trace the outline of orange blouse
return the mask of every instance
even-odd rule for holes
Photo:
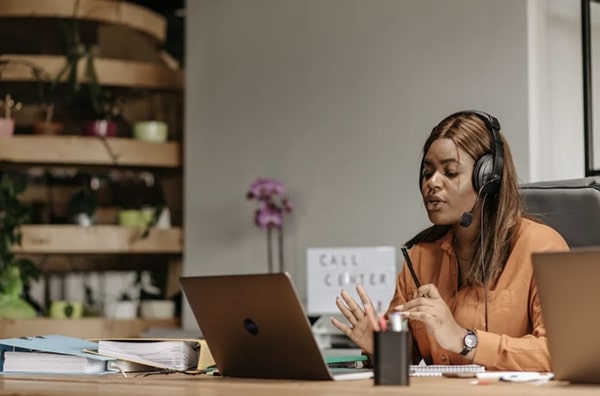
[[[429,364],[480,364],[491,370],[551,371],[550,361],[545,328],[541,313],[541,307],[534,277],[531,256],[532,252],[556,250],[569,250],[566,242],[553,228],[524,218],[515,236],[511,253],[494,289],[488,291],[488,332],[485,331],[484,298],[483,287],[478,286],[458,288],[458,263],[452,245],[453,231],[434,243],[419,243],[410,250],[409,255],[421,284],[434,283],[448,305],[457,323],[465,328],[476,329],[479,340],[472,363],[459,354],[442,349],[433,337],[429,335],[423,323],[415,320],[410,321],[413,337],[425,362]],[[398,277],[396,290],[389,309],[404,303],[414,295],[416,288],[409,271],[404,266]]]

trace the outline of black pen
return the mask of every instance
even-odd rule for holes
[[[417,288],[421,286],[420,282],[415,272],[413,267],[412,262],[408,254],[406,247],[401,247],[401,250],[405,260],[414,282]]]

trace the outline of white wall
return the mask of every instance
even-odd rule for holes
[[[529,34],[530,48],[529,52],[530,138],[530,178],[523,181],[532,181],[565,179],[583,177],[585,172],[583,122],[583,98],[580,0],[529,0],[528,5]]]
[[[186,27],[185,245],[184,268],[185,275],[266,272],[265,234],[252,223],[254,203],[244,200],[247,187],[257,177],[276,177],[285,183],[296,209],[285,221],[286,263],[302,296],[305,290],[305,252],[309,246],[393,245],[397,247],[428,223],[418,195],[417,178],[422,145],[431,128],[447,114],[459,109],[480,108],[499,117],[523,181],[544,176],[542,155],[534,161],[529,137],[530,77],[538,69],[530,70],[528,10],[536,5],[522,0],[199,0],[186,3]],[[193,318],[185,311],[184,327],[196,327]],[[536,107],[538,115],[548,109],[544,106]],[[539,145],[536,137],[531,146]]]

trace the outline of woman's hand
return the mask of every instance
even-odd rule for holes
[[[347,336],[362,349],[369,354],[373,354],[373,330],[372,321],[376,318],[376,314],[369,297],[361,285],[357,285],[356,289],[362,303],[362,307],[343,289],[341,293],[341,297],[336,298],[336,304],[341,313],[344,315],[350,324],[350,327],[334,318],[331,319],[333,325]]]
[[[394,308],[404,316],[424,323],[430,334],[432,334],[441,347],[449,351],[460,353],[463,348],[463,339],[467,332],[466,329],[457,324],[449,308],[446,303],[442,298],[436,286],[432,284],[428,284],[420,287],[417,291],[413,299],[405,304]]]

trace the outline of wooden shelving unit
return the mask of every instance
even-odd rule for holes
[[[135,337],[150,328],[167,328],[178,327],[181,322],[177,319],[132,319],[128,320],[122,319],[90,318],[68,319],[57,319],[45,318],[10,320],[0,320],[0,333],[3,338],[11,338],[25,336],[34,336],[44,334],[58,334],[75,337],[93,338],[112,337],[116,334],[123,337]]]
[[[38,82],[32,71],[31,64],[54,76],[62,69],[66,59],[58,40],[64,40],[63,31],[52,23],[75,18],[81,20],[81,37],[96,37],[91,42],[99,54],[93,58],[99,84],[120,93],[133,91],[154,95],[165,95],[167,100],[161,102],[152,97],[152,103],[162,111],[166,107],[172,110],[184,87],[184,74],[175,61],[161,50],[166,38],[166,21],[164,17],[144,7],[124,1],[98,0],[1,0],[0,5],[0,20],[4,21],[3,35],[15,33],[17,38],[5,38],[10,45],[0,51],[1,84],[29,98],[21,113],[26,113],[25,106],[35,107],[30,94]],[[123,270],[165,269],[167,273],[167,296],[178,291],[177,279],[180,274],[184,239],[182,227],[152,228],[146,234],[144,229],[114,225],[97,225],[89,227],[61,224],[33,224],[22,227],[22,244],[13,251],[20,256],[34,258],[46,276],[53,274],[61,277],[75,271],[115,271],[124,263]],[[30,172],[32,168],[48,171],[65,168],[107,174],[115,170],[120,174],[147,171],[160,172],[169,193],[177,198],[181,189],[179,180],[182,170],[182,146],[180,131],[170,130],[172,140],[162,143],[146,142],[128,138],[103,138],[73,135],[78,130],[74,127],[68,135],[59,136],[20,134],[0,139],[0,167]],[[59,334],[87,338],[112,337],[135,337],[151,327],[180,327],[180,319],[139,319],[126,320],[95,317],[76,319],[60,319],[40,318],[28,320],[0,320],[0,338],[50,334]],[[43,201],[48,188],[43,184],[34,187],[29,196]],[[79,64],[77,80],[82,84],[88,84],[84,64]],[[165,121],[178,122],[173,113],[165,114]],[[20,119],[32,124],[36,119],[31,115]],[[58,190],[68,190],[68,186],[58,186]],[[74,117],[77,128],[82,120]],[[148,49],[156,54],[145,54]],[[40,175],[34,171],[29,174]]]
[[[141,228],[125,227],[114,225],[100,225],[88,227],[73,225],[28,225],[22,227],[22,245],[14,250],[15,253],[40,254],[126,254],[130,253],[143,254],[156,254],[160,253],[181,254],[183,249],[182,229],[177,227],[167,229],[151,228],[147,236],[143,236],[145,230]]]
[[[183,72],[177,69],[173,70],[163,65],[116,59],[96,59],[95,64],[99,82],[103,85],[118,87],[126,87],[152,89],[179,90],[183,88]],[[2,79],[6,81],[32,82],[36,81],[30,70],[22,63],[36,64],[52,74],[56,74],[62,67],[65,61],[63,56],[35,55],[25,55],[5,54],[0,56],[0,61],[12,61],[3,69]],[[84,62],[82,58],[78,67],[79,73],[78,78],[82,83],[86,83]]]
[[[75,16],[80,19],[98,22],[122,25],[145,33],[158,42],[163,43],[166,37],[166,23],[163,17],[143,7],[123,1],[99,0],[81,0]],[[31,0],[1,0],[0,5],[0,17],[27,18],[73,18],[76,0],[47,1]]]
[[[41,164],[64,165],[82,165],[138,167],[175,168],[181,167],[181,148],[179,142],[152,143],[125,138],[111,138],[103,139],[94,137],[78,136],[69,136],[18,135],[8,138],[3,138],[0,147],[0,162],[29,165]]]

